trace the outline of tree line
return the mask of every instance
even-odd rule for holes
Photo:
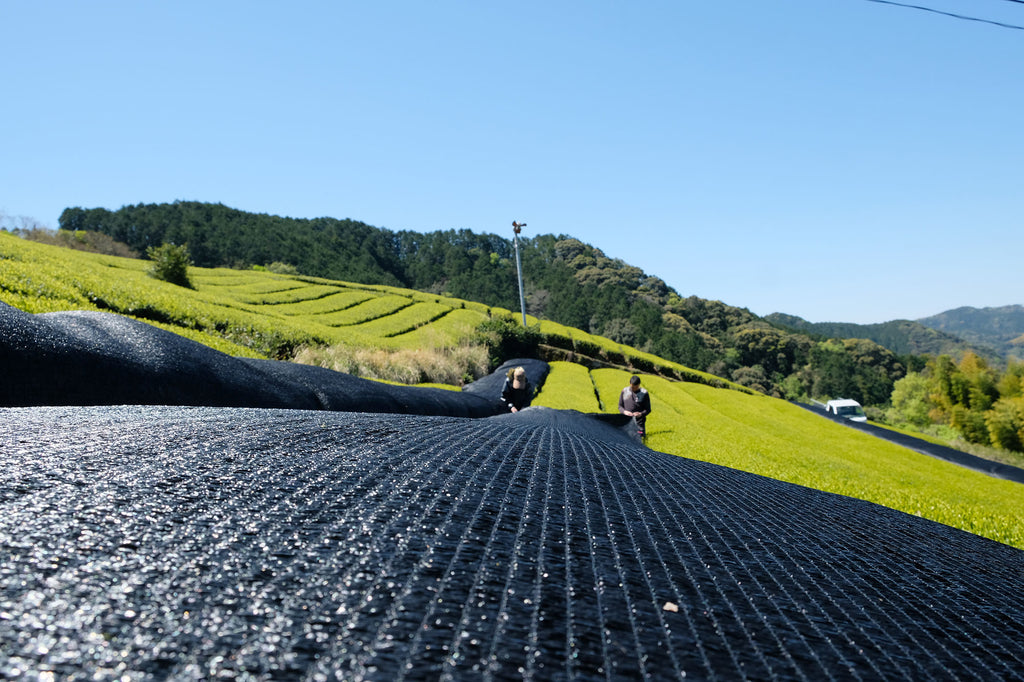
[[[894,423],[906,423],[923,429],[937,424],[951,429],[970,442],[1016,452],[1024,452],[1024,363],[1011,360],[1004,369],[993,367],[981,356],[968,352],[958,361],[946,355],[931,358],[920,372],[912,372],[895,383],[891,396],[891,406],[887,413],[888,420]]]

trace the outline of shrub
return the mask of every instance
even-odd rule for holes
[[[627,358],[630,364],[637,372],[651,373],[655,373],[656,369],[654,363],[648,358],[632,355]]]
[[[574,337],[573,340],[575,351],[580,354],[588,357],[597,358],[600,353],[600,347],[596,344],[588,340]]]
[[[610,363],[621,366],[625,366],[627,362],[626,358],[623,352],[617,350],[603,349],[602,354],[607,360]]]
[[[298,268],[292,264],[275,261],[265,266],[264,270],[274,273],[285,275],[298,275],[299,273]]]
[[[117,241],[105,233],[82,230],[71,231],[60,229],[55,232],[41,227],[34,227],[29,229],[15,230],[15,234],[19,234],[25,239],[41,243],[88,252],[137,259],[140,255],[126,244]]]
[[[182,287],[193,288],[188,276],[188,268],[192,263],[188,252],[187,245],[177,246],[173,244],[165,243],[158,247],[149,247],[146,254],[153,263],[148,273],[153,277]]]
[[[929,413],[930,407],[928,394],[929,390],[928,380],[922,375],[918,373],[911,373],[895,382],[890,398],[892,407],[887,411],[886,418],[892,423],[906,423],[922,429],[932,423]]]
[[[549,346],[566,350],[573,350],[573,343],[571,338],[563,334],[559,333],[548,332],[542,334],[543,342],[544,343]]]
[[[995,403],[992,410],[986,413],[986,421],[992,445],[1005,450],[1020,452],[1024,450],[1024,398],[1004,398]]]
[[[984,412],[971,410],[960,405],[955,405],[951,411],[950,425],[959,431],[965,440],[972,443],[987,444],[991,442]]]
[[[511,315],[503,315],[493,317],[480,323],[476,329],[475,339],[487,348],[489,363],[492,369],[508,359],[519,357],[537,358],[542,337],[538,327],[525,327]]]

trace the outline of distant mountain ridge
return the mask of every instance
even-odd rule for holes
[[[918,322],[907,320],[896,320],[888,322],[864,325],[855,323],[831,322],[813,323],[796,316],[779,313],[772,313],[764,318],[769,321],[786,328],[826,338],[840,338],[847,339],[862,338],[871,340],[899,354],[957,355],[969,349],[984,355],[991,355],[991,351],[983,349],[971,349],[963,339],[947,333],[929,328]]]
[[[960,355],[968,350],[983,357],[1005,359],[1010,356],[1021,357],[1024,352],[1024,305],[1011,305],[995,308],[982,308],[962,307],[917,320],[899,320],[865,325],[853,323],[831,322],[812,323],[799,317],[782,313],[773,313],[763,318],[784,328],[827,338],[868,339],[898,354]]]
[[[923,325],[961,338],[970,343],[982,346],[990,346],[1004,356],[1024,357],[1024,305],[1009,305],[1005,306],[980,308],[962,307],[917,320]]]

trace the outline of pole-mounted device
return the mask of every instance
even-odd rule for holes
[[[522,318],[524,329],[527,325],[525,307],[525,303],[523,281],[520,257],[518,236],[522,228],[526,226],[526,223],[519,223],[513,220],[514,238],[514,244],[516,260],[520,300],[522,314]]]

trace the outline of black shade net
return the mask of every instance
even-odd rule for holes
[[[487,419],[288,410],[161,407],[39,407],[0,409],[0,677],[69,679],[718,679],[878,680],[1019,679],[1024,675],[1024,552],[876,505],[646,449],[607,424],[580,414],[535,408]]]
[[[0,406],[85,405],[113,405],[122,404],[262,407],[483,417],[506,411],[500,400],[501,384],[494,390],[454,392],[442,389],[389,385],[321,368],[280,361],[235,358],[159,328],[115,314],[83,311],[31,315],[0,302]],[[539,362],[542,367],[531,365],[531,370],[541,382],[548,366]]]

